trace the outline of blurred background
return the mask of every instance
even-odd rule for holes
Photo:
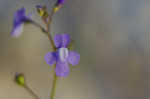
[[[64,79],[60,78],[57,84],[56,96],[55,99],[149,99],[150,97],[149,91],[150,91],[150,39],[150,0],[66,0],[66,2],[61,10],[54,16],[52,26],[52,36],[56,33],[69,33],[74,41],[74,50],[80,53],[81,57],[80,64],[77,66],[72,68],[72,71],[68,77]],[[33,97],[23,88],[17,85],[14,81],[14,76],[16,72],[21,72],[25,75],[28,86],[42,99],[49,99],[49,95],[52,85],[53,74],[52,67],[46,64],[44,57],[47,52],[51,51],[51,46],[46,36],[36,27],[32,25],[26,25],[23,33],[20,38],[15,39],[10,36],[12,25],[14,12],[18,9],[24,6],[27,10],[27,13],[32,13],[32,18],[37,22],[43,24],[36,12],[35,5],[40,4],[46,5],[50,11],[52,6],[57,0],[0,0],[0,99],[33,99]]]

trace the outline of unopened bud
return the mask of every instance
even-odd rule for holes
[[[15,82],[19,85],[24,86],[25,84],[25,79],[23,74],[21,73],[16,73],[15,78]]]

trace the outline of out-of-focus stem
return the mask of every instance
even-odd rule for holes
[[[25,84],[23,87],[36,99],[40,99],[32,90],[30,87]]]

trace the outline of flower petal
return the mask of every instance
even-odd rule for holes
[[[59,59],[61,62],[65,62],[67,60],[69,53],[68,49],[66,48],[59,48],[57,51],[58,55],[57,53]]]
[[[68,76],[69,72],[70,72],[69,67],[67,62],[65,62],[57,61],[55,71],[57,76],[61,77],[65,77]]]
[[[54,41],[55,45],[57,48],[64,47],[66,48],[69,44],[70,42],[70,35],[68,34],[56,34],[54,38]]]
[[[25,14],[26,11],[25,8],[20,8],[22,9],[18,9],[15,14],[14,16],[14,20],[13,25],[16,26],[24,22],[29,21],[30,21],[30,17],[26,16],[26,12]]]
[[[62,39],[61,34],[55,34],[54,41],[55,45],[57,48],[61,47]]]
[[[50,66],[56,63],[56,53],[54,52],[49,52],[45,55],[45,59],[46,63],[50,65]]]
[[[25,16],[25,8],[20,8],[22,9],[18,9],[14,15],[14,20],[13,25],[16,26],[17,26],[17,25],[22,23]]]
[[[73,65],[73,66],[78,64],[80,59],[80,54],[78,54],[78,53],[73,51],[69,51],[68,62]]]
[[[13,29],[11,33],[11,36],[14,37],[18,37],[22,34],[23,30],[24,24],[20,24],[18,25],[13,27]]]
[[[29,17],[25,15],[25,8],[20,8],[22,9],[17,10],[14,16],[13,24],[13,28],[11,34],[13,37],[17,37],[20,36],[23,30],[24,21],[25,22],[29,21],[28,22],[30,21],[30,18]]]
[[[71,40],[70,39],[70,35],[68,34],[62,34],[62,47],[67,47],[69,44]]]

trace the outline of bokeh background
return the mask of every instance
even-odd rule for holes
[[[69,33],[74,41],[74,49],[81,54],[81,60],[79,65],[72,68],[72,71],[67,78],[60,78],[57,84],[57,91],[55,99],[149,99],[150,97],[150,58],[150,0],[66,0],[66,2],[62,9],[54,16],[52,26],[52,36],[56,33]],[[12,27],[13,16],[15,11],[23,6],[27,9],[27,13],[32,13],[32,18],[42,24],[40,18],[36,12],[35,5],[40,4],[47,4],[49,11],[56,0],[0,0],[0,99],[33,99],[33,97],[23,88],[14,83],[14,76],[16,72],[21,72],[25,75],[28,86],[42,99],[49,99],[49,94],[51,90],[53,76],[52,74],[54,69],[45,63],[44,56],[47,52],[51,51],[51,47],[47,37],[36,27],[32,25],[26,25],[22,36],[16,39],[12,38],[10,34]]]

